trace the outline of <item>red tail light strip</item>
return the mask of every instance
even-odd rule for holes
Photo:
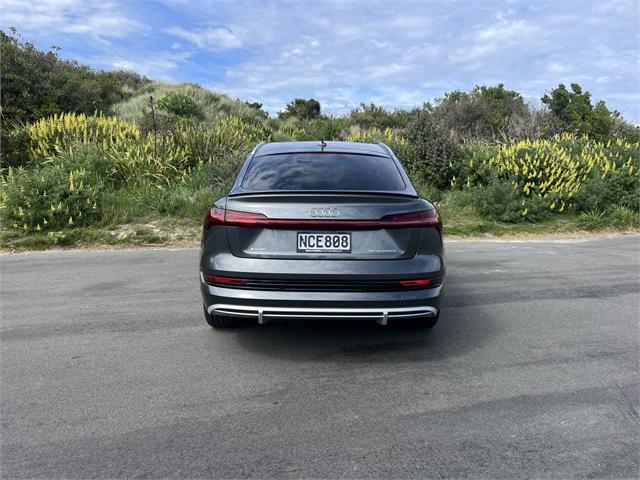
[[[434,227],[441,231],[442,225],[438,214],[435,209],[386,216],[379,219],[363,220],[307,219],[271,219],[262,214],[223,209],[213,206],[205,217],[204,226],[205,230],[215,224],[221,225],[260,228],[315,229],[335,230],[348,229],[376,229],[399,228]]]
[[[204,278],[206,282],[210,283],[219,284],[239,286],[244,285],[248,282],[248,279],[239,278],[233,277],[228,277],[218,276],[210,274],[204,274]]]
[[[407,287],[432,286],[436,286],[441,284],[441,277],[433,277],[431,278],[418,279],[406,280],[401,280],[399,283],[403,286]]]

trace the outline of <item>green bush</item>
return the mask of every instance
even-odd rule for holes
[[[101,198],[103,217],[103,223],[107,225],[116,225],[130,222],[136,220],[157,218],[159,216],[169,216],[199,220],[213,203],[227,192],[230,187],[236,172],[231,175],[225,175],[219,165],[214,164],[203,164],[184,176],[182,180],[167,187],[148,180],[136,183],[129,183],[119,188],[105,189]],[[230,159],[227,165],[241,163]],[[230,169],[236,167],[226,166]]]
[[[53,47],[47,51],[38,50],[33,44],[21,40],[13,28],[8,34],[0,30],[0,49],[2,53],[2,90],[1,107],[3,120],[11,124],[18,122],[31,122],[43,117],[64,112],[72,112],[90,114],[96,111],[107,112],[114,103],[128,98],[135,93],[138,88],[150,81],[137,73],[121,71],[106,72],[96,71],[75,61],[64,60],[60,57],[58,47]]]
[[[548,208],[543,200],[537,196],[527,197],[521,196],[513,187],[510,183],[498,182],[487,186],[474,188],[474,193],[475,205],[479,213],[483,216],[490,219],[510,223],[515,223],[525,221],[537,221],[549,217],[550,213]]]
[[[307,99],[297,98],[287,104],[284,111],[280,112],[277,117],[281,119],[294,118],[305,120],[317,118],[320,116],[321,106],[319,102],[313,98]]]
[[[561,130],[582,135],[585,134],[598,139],[604,139],[611,133],[613,121],[611,113],[603,101],[598,102],[594,107],[591,103],[591,93],[582,90],[580,84],[572,83],[570,92],[563,83],[541,98],[542,102],[548,106]]]
[[[202,118],[202,113],[198,105],[190,96],[182,92],[176,91],[170,91],[158,99],[158,107],[174,115],[182,117],[191,117]]]
[[[101,115],[90,115],[70,113],[65,113],[44,118],[25,126],[28,137],[28,153],[31,160],[36,161],[46,160],[62,152],[73,152],[74,149],[81,148],[87,145],[96,145],[106,149],[111,146],[130,139],[141,139],[141,133],[135,125],[117,118]]]
[[[107,154],[100,146],[93,144],[88,144],[79,147],[69,152],[61,152],[47,161],[42,165],[58,165],[63,166],[69,170],[85,170],[90,178],[90,183],[95,184],[100,184],[106,180],[112,166]]]
[[[640,225],[640,211],[636,208],[635,210],[622,206],[615,206],[607,210],[603,210],[596,208],[581,213],[578,220],[581,227],[587,230],[600,230],[608,228],[619,229],[637,229]]]
[[[218,119],[210,125],[198,124],[188,125],[177,128],[173,131],[173,137],[175,144],[184,150],[190,158],[189,166],[194,166],[200,163],[207,163],[223,157],[248,154],[255,145],[261,141],[269,141],[272,133],[261,122],[249,121],[233,116],[226,116]]]
[[[20,169],[16,171],[9,169],[7,175],[2,177],[0,185],[0,217],[6,227],[25,232],[32,232],[44,230],[54,230],[91,225],[100,218],[100,207],[98,200],[101,185],[92,182],[88,171],[70,169],[62,164],[45,166],[29,170]]]
[[[26,165],[30,159],[29,155],[30,139],[28,131],[25,125],[17,125],[12,128],[3,123],[0,129],[0,165],[4,167],[17,167]]]
[[[497,150],[495,145],[483,143],[471,143],[463,145],[458,148],[456,156],[450,161],[449,168],[451,176],[448,187],[456,189],[456,188],[477,186],[485,186],[494,183],[499,179],[495,168],[490,165],[491,159],[496,156]]]
[[[631,229],[640,227],[640,211],[637,206],[633,209],[618,205],[612,208],[607,212],[608,222],[612,227],[622,229]]]
[[[587,230],[598,230],[603,228],[606,224],[605,212],[594,208],[594,209],[581,213],[578,220],[580,227]]]
[[[369,104],[361,103],[357,108],[353,109],[345,119],[352,125],[356,125],[363,129],[376,128],[383,130],[387,128],[404,128],[413,112],[400,109],[392,110],[388,110],[381,106],[376,105],[372,103]]]
[[[404,162],[410,174],[422,182],[428,183],[438,188],[446,188],[451,180],[451,173],[450,166],[455,160],[457,152],[457,146],[447,130],[437,123],[435,118],[429,111],[423,109],[416,112],[408,124],[404,133],[409,145]]]
[[[600,175],[594,175],[588,180],[576,194],[573,200],[573,204],[576,211],[581,212],[591,211],[595,209],[603,210],[616,205],[626,207],[630,209],[637,208],[640,202],[640,180],[637,176],[619,175],[612,175],[604,178]]]
[[[476,203],[473,189],[465,189],[463,190],[450,190],[442,192],[442,197],[437,206],[444,225],[453,223],[464,224],[479,219],[479,215],[476,208]]]
[[[446,130],[454,133],[455,137],[466,141],[483,140],[495,141],[501,137],[511,121],[517,118],[522,118],[528,114],[528,108],[522,96],[517,92],[505,89],[503,83],[496,86],[477,86],[470,92],[455,91],[446,93],[444,98],[438,100],[435,106],[428,105],[427,108],[437,124],[443,126]]]
[[[110,164],[108,175],[108,179],[118,185],[129,183],[151,182],[168,186],[188,173],[192,160],[185,149],[176,144],[173,135],[166,134],[159,138],[148,137],[143,141],[130,140],[120,142],[111,146],[106,152],[107,157]]]

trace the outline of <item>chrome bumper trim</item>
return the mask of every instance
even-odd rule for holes
[[[432,318],[438,315],[438,309],[430,306],[399,308],[317,308],[283,307],[244,306],[225,304],[215,304],[207,307],[210,314],[247,318],[256,318],[260,324],[266,323],[271,319],[291,319],[295,318],[306,319],[351,319],[374,320],[383,325],[387,324],[388,319],[401,318]]]

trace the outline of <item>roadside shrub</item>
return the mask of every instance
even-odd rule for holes
[[[62,165],[48,165],[30,170],[19,169],[17,170],[9,169],[7,175],[2,177],[0,185],[0,216],[4,225],[9,228],[27,233],[44,230],[57,230],[92,224],[100,218],[100,207],[98,201],[101,184],[93,183],[87,171],[83,169],[69,169]]]
[[[12,128],[3,123],[0,129],[0,165],[3,167],[17,167],[25,165],[29,162],[29,154],[30,138],[27,129],[25,125],[18,125]]]
[[[60,165],[69,170],[86,170],[91,180],[91,183],[102,183],[107,177],[111,167],[111,163],[105,151],[100,147],[94,144],[80,145],[80,147],[69,152],[62,152],[43,163],[43,165]]]
[[[455,160],[457,150],[457,146],[447,130],[437,123],[433,115],[425,109],[417,111],[406,127],[405,134],[409,147],[405,157],[405,164],[412,177],[424,182],[431,184],[438,188],[446,188],[452,177],[450,166]]]
[[[173,140],[175,144],[186,152],[189,158],[189,165],[194,166],[200,163],[206,163],[222,157],[248,154],[259,141],[271,141],[271,131],[259,122],[250,122],[234,116],[227,116],[219,119],[211,125],[187,125],[177,129],[173,133]]]
[[[319,102],[312,98],[310,99],[296,98],[287,104],[284,111],[279,112],[278,117],[279,119],[295,118],[305,120],[317,118],[320,116],[321,106]]]
[[[606,223],[605,212],[594,208],[594,209],[581,213],[578,219],[578,222],[581,228],[588,230],[598,230],[603,228]]]
[[[345,136],[348,128],[348,121],[344,118],[322,117],[303,122],[299,127],[303,129],[310,140],[337,140],[335,141],[345,140]]]
[[[494,141],[502,137],[502,133],[511,121],[518,117],[527,116],[527,106],[519,93],[505,89],[503,83],[496,86],[477,86],[469,92],[455,91],[446,93],[444,98],[438,100],[435,106],[427,106],[438,125],[444,126],[446,130],[454,133],[455,137],[463,141],[478,140],[489,140]]]
[[[414,187],[419,195],[424,198],[435,204],[436,204],[442,200],[445,192],[436,188],[426,184],[421,183],[417,182],[412,182]]]
[[[32,160],[49,158],[61,152],[70,152],[84,145],[93,144],[99,145],[105,149],[119,142],[132,139],[141,139],[141,134],[137,127],[132,124],[115,117],[105,116],[101,114],[90,116],[84,114],[64,113],[39,120],[26,126],[29,145],[28,150],[29,156]]]
[[[201,118],[202,114],[199,107],[191,97],[182,92],[170,91],[158,99],[158,107],[177,116],[184,117],[194,117]]]
[[[102,223],[106,225],[117,225],[126,223],[136,219],[143,219],[154,216],[157,212],[157,208],[162,202],[165,189],[162,185],[149,181],[143,180],[135,183],[126,184],[120,187],[104,189],[100,198],[102,207]]]
[[[159,138],[149,136],[142,141],[130,140],[111,145],[109,149],[105,152],[109,162],[108,179],[118,185],[126,183],[136,183],[149,181],[165,185],[169,185],[186,174],[192,161],[185,148],[177,145],[172,134],[168,133]]]
[[[383,130],[387,128],[404,128],[411,115],[410,111],[398,109],[390,110],[378,105],[361,103],[358,107],[352,110],[346,118],[350,124],[358,126],[363,129],[376,128]]]
[[[189,98],[197,107],[197,111],[201,113],[197,118],[207,122],[213,122],[220,117],[229,116],[236,116],[248,121],[261,121],[265,118],[263,112],[241,101],[232,99],[225,95],[210,91],[198,85],[186,83],[178,84],[170,84],[159,82],[152,82],[137,91],[135,96],[113,106],[111,111],[119,117],[140,126],[144,124],[148,109],[149,97],[156,99],[161,99],[166,95],[179,95],[175,98]]]
[[[594,107],[591,103],[591,93],[582,90],[580,84],[572,83],[569,90],[562,84],[541,98],[542,103],[548,106],[554,117],[561,131],[579,134],[585,134],[598,139],[605,139],[612,131],[612,115],[606,106],[604,101],[599,101]]]
[[[640,212],[638,208],[632,209],[620,205],[612,208],[607,212],[608,221],[611,226],[622,229],[631,229],[640,227]]]
[[[133,72],[119,71],[95,71],[89,67],[72,60],[63,60],[60,56],[58,47],[52,47],[47,51],[38,50],[33,44],[22,40],[15,29],[10,28],[8,32],[0,31],[0,50],[2,54],[2,92],[1,101],[2,119],[10,124],[35,121],[40,118],[63,112],[76,112],[89,114],[96,111],[106,112],[111,105],[130,96],[149,80]]]
[[[359,126],[352,126],[347,134],[345,139],[352,142],[375,143],[383,143],[390,147],[406,169],[408,174],[415,178],[418,182],[424,179],[416,169],[416,165],[413,160],[414,159],[412,147],[404,136],[397,130],[389,128],[382,130],[378,128],[361,129]]]
[[[485,143],[477,143],[462,144],[458,149],[456,157],[450,162],[449,167],[451,177],[448,187],[455,189],[476,186],[485,186],[490,184],[496,182],[498,177],[495,169],[490,164],[492,158],[496,156],[497,152],[497,146]]]
[[[620,196],[626,202],[630,201],[628,194],[633,194],[638,181],[638,168],[640,164],[640,144],[627,142],[621,139],[609,140],[605,143],[593,140],[586,137],[575,137],[571,135],[558,135],[548,140],[527,140],[503,144],[497,147],[495,153],[477,164],[469,164],[469,175],[475,174],[482,176],[480,169],[490,168],[501,181],[511,184],[513,189],[524,199],[539,199],[546,204],[550,211],[560,213],[572,207],[574,200],[585,184],[592,181],[595,200],[588,195],[581,198],[581,207],[586,208],[591,205],[597,205],[597,199],[603,197],[604,202],[610,204],[612,200],[607,198],[605,189],[599,187],[596,179],[607,180],[620,186]],[[522,207],[523,214],[526,207]]]
[[[640,202],[640,180],[637,176],[627,175],[628,171],[625,172],[609,175],[604,178],[600,174],[592,175],[576,194],[574,198],[573,204],[576,211],[581,212],[597,209],[603,210],[617,205],[633,209],[639,208]]]
[[[442,196],[437,205],[439,213],[444,225],[450,225],[451,223],[464,224],[478,219],[479,215],[476,208],[476,203],[473,189],[465,189],[463,190],[450,190],[442,192]]]
[[[548,217],[550,214],[545,202],[539,197],[535,196],[524,198],[509,184],[504,182],[498,182],[485,187],[477,187],[473,190],[476,209],[483,216],[495,220],[510,223],[515,223],[525,221],[537,221]]]
[[[135,183],[128,183],[119,188],[104,189],[102,196],[102,223],[109,225],[115,225],[129,222],[138,219],[156,218],[160,216],[170,216],[200,220],[206,211],[216,200],[224,195],[230,187],[235,175],[225,175],[216,164],[203,164],[187,174],[179,181],[167,186],[149,180],[145,180]],[[235,163],[230,160],[227,164]]]

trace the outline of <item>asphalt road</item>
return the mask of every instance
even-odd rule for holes
[[[233,331],[214,331],[204,323],[198,291],[196,250],[76,251],[3,255],[1,259],[1,473],[3,478],[178,477],[339,477],[414,478],[437,477],[507,478],[638,477],[639,468],[639,387],[640,237],[627,236],[576,242],[465,242],[448,244],[448,274],[444,309],[438,327],[427,332],[364,324],[275,324]]]

